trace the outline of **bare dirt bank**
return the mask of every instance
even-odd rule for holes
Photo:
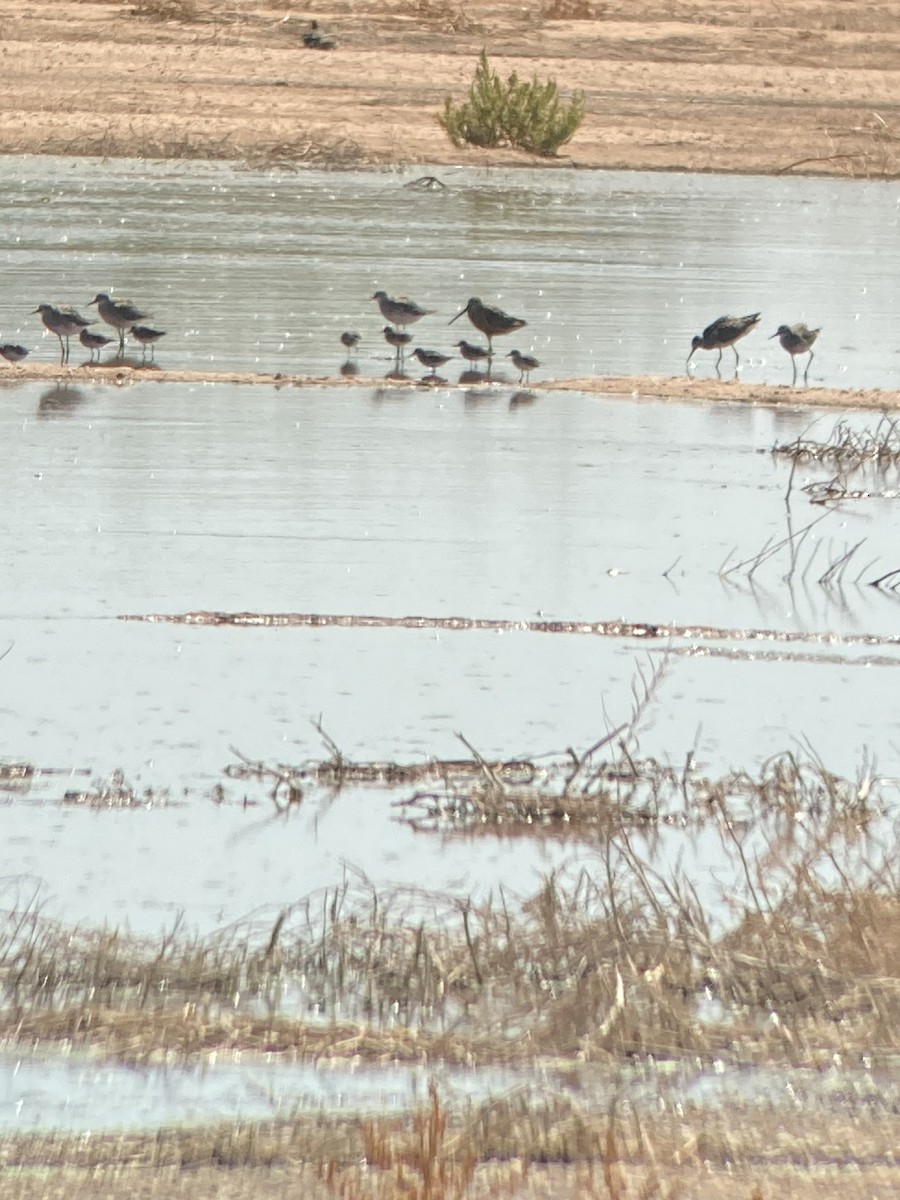
[[[732,0],[640,0],[604,3],[590,0],[505,0],[489,5],[483,0],[339,0],[324,7],[236,0],[141,0],[130,3],[65,0],[0,0],[0,152],[334,162],[511,164],[547,161],[510,151],[455,150],[434,119],[446,95],[463,96],[483,45],[500,71],[556,78],[562,87],[584,89],[589,115],[556,164],[602,167],[774,173],[795,171],[882,177],[900,174],[899,128],[900,3],[861,0],[757,0],[751,7]],[[301,39],[312,15],[337,39],[335,51],[304,50]]]

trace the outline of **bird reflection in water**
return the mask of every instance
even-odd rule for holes
[[[49,418],[70,416],[86,401],[87,397],[83,391],[77,387],[67,383],[55,384],[40,395],[37,411],[38,418]]]

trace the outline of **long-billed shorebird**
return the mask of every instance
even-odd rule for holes
[[[79,314],[75,308],[69,305],[54,306],[43,302],[35,309],[31,315],[40,314],[44,326],[59,338],[61,350],[60,364],[67,362],[69,357],[69,337],[78,333],[81,329],[93,323]]]
[[[478,297],[472,297],[461,311],[449,322],[451,324],[466,313],[472,325],[487,337],[489,345],[489,356],[493,355],[492,341],[495,336],[504,335],[523,328],[527,323],[524,319],[514,317],[497,307],[485,304]]]
[[[810,364],[814,356],[812,348],[822,328],[811,329],[801,322],[789,326],[782,324],[770,338],[778,337],[782,348],[790,354],[793,368],[792,386],[796,381],[797,370],[796,356],[802,354],[809,353],[804,372],[804,382],[806,382]]]
[[[2,344],[0,347],[0,356],[12,364],[16,364],[24,360],[30,352],[28,349],[18,344]]]
[[[512,358],[514,365],[520,372],[520,377],[519,382],[528,382],[531,371],[540,367],[540,363],[538,359],[529,355],[525,355],[514,349],[507,354],[508,357]]]
[[[100,318],[117,330],[119,341],[119,354],[124,354],[124,342],[125,332],[138,322],[145,320],[151,315],[140,310],[129,299],[114,299],[105,293],[98,293],[89,304],[97,305]]]
[[[166,331],[153,329],[149,327],[137,325],[132,325],[129,330],[130,335],[142,345],[142,358],[146,356],[148,345],[151,352],[151,361],[154,357],[155,351],[155,343],[166,334]]]
[[[437,351],[424,349],[420,347],[416,347],[412,353],[420,362],[424,366],[430,369],[431,374],[435,376],[437,368],[442,366],[448,362],[452,356]]]
[[[699,349],[719,351],[716,365],[718,371],[724,348],[730,346],[734,351],[736,362],[736,369],[739,362],[739,356],[735,346],[736,341],[745,336],[757,325],[760,319],[760,312],[739,317],[725,316],[718,318],[703,330],[702,334],[693,337],[690,351],[687,361],[688,365],[695,350]]]
[[[391,325],[403,327],[414,323],[433,312],[404,297],[394,298],[387,295],[383,290],[379,290],[370,298],[377,302],[382,315]]]
[[[101,334],[92,332],[84,327],[79,334],[79,341],[85,348],[89,349],[90,355],[90,361],[94,361],[94,355],[96,351],[98,363],[100,354],[104,347],[111,343],[112,339]]]

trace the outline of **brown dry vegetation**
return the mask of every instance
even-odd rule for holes
[[[0,1143],[5,1196],[51,1196],[88,1184],[97,1195],[304,1195],[354,1198],[520,1196],[758,1196],[775,1187],[803,1197],[810,1167],[848,1196],[886,1197],[892,1184],[900,1117],[877,1090],[855,1100],[853,1081],[810,1106],[742,1104],[634,1106],[629,1099],[630,1070],[665,1061],[737,1074],[746,1067],[826,1072],[864,1062],[884,1073],[900,1052],[900,896],[889,782],[864,765],[857,780],[840,780],[815,759],[780,755],[754,776],[701,779],[689,761],[679,772],[639,756],[634,736],[659,679],[640,678],[630,720],[586,750],[552,764],[471,759],[413,764],[350,762],[321,729],[330,757],[293,767],[237,759],[228,778],[273,789],[277,820],[289,820],[311,789],[374,785],[405,789],[440,780],[446,794],[476,795],[479,826],[513,825],[536,837],[560,824],[595,847],[579,868],[547,878],[538,893],[523,899],[502,891],[479,902],[412,889],[379,890],[359,876],[283,910],[273,922],[237,925],[212,938],[189,937],[178,925],[159,941],[133,938],[119,929],[67,929],[28,904],[10,906],[0,927],[0,1035],[7,1046],[78,1049],[100,1059],[136,1066],[212,1062],[235,1053],[328,1063],[541,1067],[559,1080],[540,1096],[525,1093],[448,1111],[437,1094],[411,1119],[358,1120],[318,1117],[100,1138],[7,1135]],[[664,828],[691,836],[703,826],[719,833],[727,926],[712,925],[689,877],[654,853]],[[614,1103],[594,1101],[581,1076],[592,1069],[614,1089]],[[30,777],[21,765],[8,770],[10,788]],[[305,1000],[283,1007],[285,987]]]
[[[824,172],[856,177],[894,177],[900,170],[897,71],[900,42],[900,4],[862,0],[760,0],[752,5],[691,0],[639,0],[628,4],[585,0],[530,0],[489,4],[479,0],[337,0],[327,6],[245,0],[34,0],[25,8],[16,0],[0,0],[0,152],[235,158],[274,163],[333,162],[525,163],[534,160],[519,152],[455,150],[433,119],[447,95],[464,96],[483,46],[501,74],[548,77],[587,94],[588,116],[562,160],[586,166],[764,172]],[[299,38],[313,15],[338,39],[335,52],[305,52]]]

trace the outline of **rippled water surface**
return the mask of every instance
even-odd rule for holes
[[[790,382],[789,356],[765,337],[785,321],[824,327],[809,380],[831,386],[898,386],[897,292],[899,190],[895,183],[565,171],[437,170],[443,188],[422,191],[409,186],[422,171],[258,173],[220,164],[107,163],[25,158],[6,160],[0,202],[5,237],[3,334],[54,357],[56,343],[28,313],[42,300],[86,305],[99,290],[132,296],[169,332],[158,353],[166,364],[331,373],[341,362],[340,330],[352,327],[363,335],[359,362],[368,373],[389,366],[374,290],[408,295],[435,312],[415,327],[416,343],[443,350],[472,332],[465,318],[449,329],[447,322],[474,294],[527,319],[528,328],[499,346],[536,352],[549,375],[680,373],[693,335],[719,314],[763,311],[763,324],[740,345],[747,381]],[[697,373],[711,373],[714,357],[701,353]]]
[[[691,746],[706,770],[752,765],[807,738],[833,769],[853,776],[867,747],[885,774],[899,776],[894,704],[898,599],[866,583],[897,563],[897,473],[853,477],[859,496],[827,511],[801,491],[828,471],[804,465],[793,476],[769,450],[810,431],[825,439],[841,415],[790,407],[706,406],[514,388],[508,387],[393,391],[377,388],[8,384],[0,389],[0,549],[0,677],[4,759],[60,770],[4,797],[0,875],[36,892],[51,915],[155,933],[181,915],[202,933],[256,911],[268,915],[359,868],[376,884],[407,883],[476,894],[499,884],[528,894],[546,871],[591,853],[562,841],[440,840],[397,823],[391,795],[367,788],[309,800],[286,820],[222,771],[237,755],[292,764],[325,754],[314,720],[355,760],[460,756],[459,732],[490,757],[581,749],[631,713],[636,670],[650,671],[669,650],[668,669],[642,724],[641,750],[680,763]],[[50,362],[57,352],[28,310],[44,299],[84,304],[100,289],[133,295],[170,331],[157,352],[166,365],[336,372],[341,328],[358,327],[365,375],[389,370],[373,289],[405,292],[438,311],[420,324],[422,343],[443,347],[469,331],[445,322],[475,292],[529,318],[518,345],[538,352],[549,375],[682,371],[691,334],[719,312],[765,310],[763,332],[745,341],[746,379],[787,380],[788,357],[762,334],[787,319],[825,326],[810,379],[830,385],[896,385],[894,298],[898,194],[894,185],[566,173],[442,172],[447,188],[420,193],[401,172],[265,175],[219,167],[10,160],[0,194],[6,236],[3,339],[23,341]],[[484,630],[193,627],[123,622],[120,616],[195,610],[637,622],[722,628],[714,644],[738,659],[686,656],[689,634],[672,640]],[[654,843],[658,863],[680,861],[714,908],[731,872],[716,837],[669,835]],[[167,805],[97,813],[58,801],[119,768],[134,787],[169,792]],[[783,549],[750,571],[754,557],[817,520],[793,558]],[[826,635],[812,643],[747,642],[740,630]],[[246,1093],[227,1084],[203,1112],[234,1111]],[[848,570],[828,581],[827,567],[859,543]],[[183,1117],[194,1101],[189,1079],[170,1110]],[[158,1103],[149,1092],[134,1101],[155,1121]],[[848,415],[857,429],[878,418]]]

